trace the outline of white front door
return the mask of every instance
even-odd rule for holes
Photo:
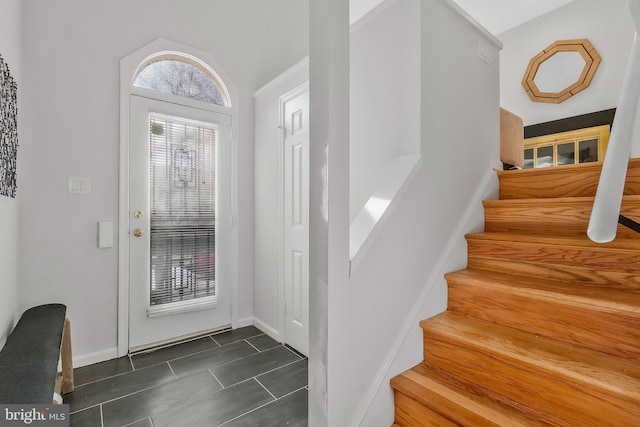
[[[230,215],[230,164],[231,152],[230,117],[221,113],[130,95],[129,202],[129,309],[129,350],[133,351],[201,334],[230,325],[230,288],[227,269],[229,252]]]
[[[286,343],[305,355],[309,354],[309,332],[308,328],[309,312],[309,204],[309,89],[307,83],[282,98],[282,113],[284,133],[284,268],[285,308],[284,337]]]

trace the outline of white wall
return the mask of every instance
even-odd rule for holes
[[[324,356],[327,364],[327,426],[389,426],[393,419],[392,396],[387,383],[394,369],[406,369],[421,360],[421,342],[419,333],[409,337],[405,346],[397,338],[404,335],[406,321],[417,323],[417,318],[443,310],[446,306],[446,293],[440,270],[464,267],[466,257],[463,234],[481,223],[481,195],[494,193],[495,181],[490,183],[490,169],[499,156],[499,80],[497,46],[487,33],[476,28],[454,10],[447,0],[421,2],[421,150],[424,160],[410,185],[393,203],[379,224],[366,253],[349,277],[346,235],[349,212],[349,197],[344,187],[349,180],[349,155],[344,146],[348,101],[338,95],[344,89],[348,68],[343,50],[331,54],[319,49],[331,65],[333,84],[321,79],[324,63],[315,66],[314,37],[329,36],[312,23],[311,64],[312,110],[322,113],[322,131],[312,130],[312,196],[312,240],[324,238],[326,243],[316,241],[312,247],[312,300],[320,303],[311,328],[319,330],[312,338],[311,377],[322,378]],[[339,46],[346,41],[343,20],[330,30],[336,35],[322,46]],[[492,64],[486,64],[479,59],[478,52],[481,42],[492,54]],[[312,408],[322,408],[319,386],[311,395]],[[331,4],[338,17],[343,18],[341,4]],[[442,261],[443,248],[449,248],[450,261]],[[313,86],[318,80],[327,86]],[[333,21],[324,15],[326,25]],[[323,318],[324,308],[327,312],[326,324]],[[428,297],[423,307],[421,296]]]
[[[617,107],[634,32],[634,28],[627,8],[625,0],[577,0],[498,36],[505,46],[501,55],[501,106],[506,109],[522,117],[525,125],[535,124],[607,109]],[[589,39],[603,59],[590,87],[559,104],[551,104],[532,102],[526,94],[520,83],[530,59],[556,40],[585,38]]]
[[[277,339],[283,339],[279,321],[281,277],[280,268],[282,261],[282,210],[281,205],[283,186],[281,173],[283,159],[280,108],[280,97],[309,80],[309,67],[308,58],[291,68],[256,92],[254,99],[255,111],[255,185],[254,268],[254,317],[258,327]]]
[[[19,313],[19,286],[18,257],[19,247],[18,228],[19,220],[18,209],[23,175],[22,171],[18,166],[17,173],[17,199],[0,196],[0,269],[2,276],[0,283],[0,334],[0,348],[4,345],[7,335],[13,327]],[[22,0],[0,0],[0,54],[8,66],[12,76],[18,87],[18,110],[21,115],[22,101],[21,55],[22,7]],[[22,119],[20,116],[18,121],[19,143],[22,143]],[[22,156],[22,150],[19,150],[18,157]]]
[[[354,220],[374,192],[384,184],[381,180],[397,158],[401,156],[420,153],[420,39],[419,0],[386,0],[351,26],[350,67],[350,221]]]
[[[331,382],[340,377],[343,367],[335,363],[341,355],[336,350],[331,331],[341,324],[345,327],[344,318],[338,315],[344,308],[341,297],[347,288],[339,286],[348,274],[349,240],[349,61],[349,4],[343,0],[310,0],[310,194],[309,220],[310,228],[309,297],[310,303],[309,322],[310,326],[309,361],[309,427],[339,426],[346,425],[330,412],[335,404]],[[335,399],[339,399],[343,396],[336,392]]]
[[[4,272],[0,285],[0,291],[2,294],[0,301],[0,348],[4,345],[7,335],[15,325],[14,321],[17,321],[19,313],[19,287],[18,264],[18,250],[19,246],[18,231],[19,218],[18,211],[18,201],[4,196],[0,196],[0,271]],[[0,53],[5,52],[0,45]]]
[[[114,220],[117,234],[118,201],[119,95],[119,60],[159,36],[209,52],[232,79],[240,94],[233,102],[239,105],[240,119],[234,134],[238,146],[239,206],[238,279],[240,319],[251,319],[253,314],[253,92],[308,54],[308,4],[297,0],[258,1],[191,0],[186,2],[159,0],[95,2],[60,0],[53,2],[26,0],[24,4],[23,84],[22,149],[19,164],[21,171],[21,282],[23,307],[58,300],[68,305],[73,334],[74,355],[91,361],[112,355],[116,345],[117,313],[117,241],[112,249],[96,249],[96,221]],[[92,194],[85,196],[66,195],[66,179],[68,175],[92,177]]]

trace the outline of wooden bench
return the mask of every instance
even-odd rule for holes
[[[34,307],[24,312],[17,324],[8,337],[5,345],[0,352],[0,404],[54,404],[54,392],[60,395],[72,392],[74,388],[70,333],[70,325],[66,316],[66,306],[62,304],[49,304]],[[58,374],[58,363],[62,358],[62,372]]]

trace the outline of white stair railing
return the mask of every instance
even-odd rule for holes
[[[638,33],[640,32],[640,0],[627,0],[629,8],[636,30],[631,50],[631,54],[622,88],[620,100],[616,111],[615,122],[612,129],[591,215],[587,234],[592,241],[599,243],[611,242],[616,237],[617,227],[631,149],[632,138],[640,95],[640,42]]]

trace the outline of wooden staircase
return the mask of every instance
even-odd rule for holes
[[[392,379],[395,396],[395,427],[420,426],[640,426],[640,234],[619,225],[617,239],[607,244],[592,243],[585,234],[601,168],[597,163],[549,169],[500,172],[500,200],[485,202],[485,232],[468,235],[468,268],[445,275],[449,288],[448,311],[421,322],[424,336],[424,362]],[[630,162],[622,208],[623,215],[640,222],[640,158]]]

